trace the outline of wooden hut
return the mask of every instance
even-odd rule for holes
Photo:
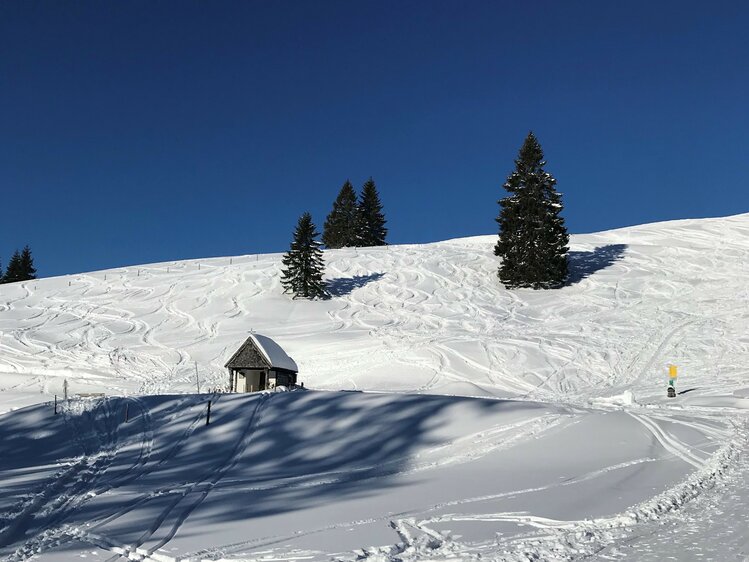
[[[277,386],[292,386],[296,384],[298,369],[296,364],[275,341],[268,337],[252,332],[247,339],[228,361],[225,366],[229,371],[230,377],[230,383],[229,387],[231,392],[251,392],[273,388]]]

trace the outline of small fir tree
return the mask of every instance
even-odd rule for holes
[[[357,241],[358,212],[356,194],[350,181],[346,180],[333,204],[333,207],[324,224],[322,240],[326,247],[331,249],[355,246]]]
[[[282,277],[281,282],[284,288],[284,292],[293,293],[294,297],[313,298],[323,298],[327,296],[323,279],[324,267],[323,254],[319,247],[320,243],[315,239],[318,235],[310,213],[306,212],[299,219],[289,251],[283,256],[282,262],[285,267],[282,271]]]
[[[385,227],[386,221],[383,213],[383,209],[374,180],[370,177],[364,185],[362,189],[359,207],[359,220],[358,237],[360,246],[381,246],[386,245],[387,228]]]
[[[34,266],[33,258],[28,244],[23,250],[20,257],[20,265],[22,280],[29,280],[36,279],[36,274],[37,272]]]
[[[562,208],[561,196],[555,189],[556,180],[544,170],[543,150],[531,131],[525,140],[515,161],[516,169],[508,178],[504,186],[509,195],[498,202],[501,208],[497,219],[500,229],[499,239],[495,247],[495,254],[503,259],[498,272],[500,280],[507,288],[528,287],[539,289],[558,287],[564,283],[568,274],[567,254],[569,237],[561,214]]]
[[[16,250],[9,261],[3,281],[6,283],[12,283],[24,280],[23,275],[22,262],[21,253],[17,250]]]

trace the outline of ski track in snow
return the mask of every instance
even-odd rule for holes
[[[68,515],[91,499],[127,485],[157,470],[174,457],[185,444],[190,435],[205,421],[202,403],[198,414],[164,456],[149,466],[153,448],[154,428],[150,412],[144,401],[138,398],[125,399],[137,406],[139,411],[132,411],[133,423],[137,420],[142,426],[137,445],[139,449],[137,458],[116,476],[106,480],[106,467],[113,461],[116,451],[114,445],[118,423],[122,421],[123,407],[114,412],[110,407],[110,399],[95,401],[71,401],[72,406],[64,406],[65,421],[74,427],[74,439],[85,455],[62,475],[56,474],[46,488],[28,500],[20,513],[23,517],[13,514],[13,524],[0,534],[0,544],[13,542],[11,537],[27,534],[19,531],[19,522],[39,515],[38,510],[44,507],[45,523],[36,536],[19,547],[6,560],[26,560],[35,554],[61,545],[74,539],[85,539],[90,536],[97,538],[88,542],[113,550],[125,553],[130,547],[108,542],[100,536],[90,533],[84,533],[63,523]],[[89,521],[90,530],[94,531],[128,513],[133,509],[153,498],[174,492],[170,487],[145,494],[102,519]],[[95,425],[84,430],[78,419],[82,413],[90,420],[87,408],[92,408],[94,412],[101,411],[101,415],[93,417],[107,430],[98,432]],[[179,401],[161,415],[167,417],[175,415],[190,399]],[[54,497],[61,487],[67,487],[72,490]],[[51,506],[47,503],[51,497],[58,506]],[[152,528],[151,534],[158,529],[157,525]],[[98,463],[105,466],[89,466]],[[161,520],[167,516],[167,511]]]
[[[146,531],[139,537],[134,545],[124,545],[121,551],[108,560],[112,562],[122,557],[129,558],[133,551],[137,555],[148,557],[170,541],[190,514],[199,506],[210,492],[221,479],[237,462],[252,436],[252,429],[257,423],[263,405],[272,396],[267,394],[261,396],[244,429],[227,459],[209,473],[175,493],[175,497],[150,525]],[[168,527],[166,534],[151,547],[145,548],[141,546],[154,536],[175,512],[174,522]],[[185,499],[196,493],[196,498],[190,503]],[[176,510],[183,502],[188,504],[177,512]],[[86,538],[84,534],[78,538]],[[174,492],[164,492],[169,494]]]

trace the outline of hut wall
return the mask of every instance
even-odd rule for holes
[[[245,368],[254,368],[263,369],[268,367],[268,365],[261,353],[255,347],[251,342],[242,347],[234,357],[230,361],[227,365],[227,367],[240,369]]]
[[[275,376],[275,386],[293,386],[296,382],[296,374],[285,371],[272,371],[271,376]]]

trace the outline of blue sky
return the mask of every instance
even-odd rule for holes
[[[4,266],[13,250],[29,243],[42,276],[165,260],[286,250],[298,216],[308,209],[320,228],[341,185],[348,177],[358,188],[371,174],[377,183],[387,213],[390,243],[415,243],[496,232],[497,200],[524,136],[532,129],[540,141],[564,199],[568,230],[586,232],[665,219],[726,215],[749,211],[749,111],[749,3],[687,2],[314,1],[0,2],[0,257]]]

